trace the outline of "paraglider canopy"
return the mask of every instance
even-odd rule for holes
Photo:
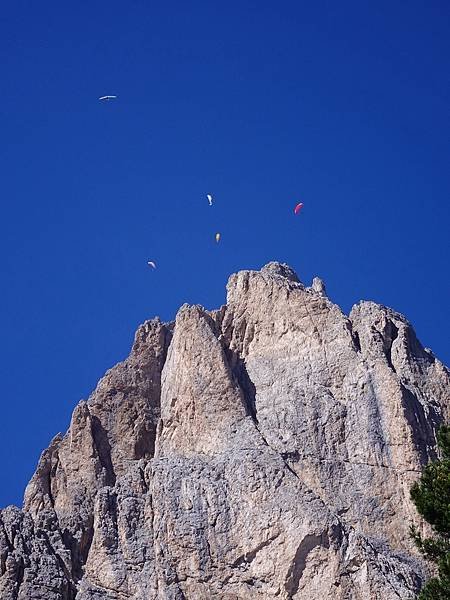
[[[101,101],[107,101],[112,100],[117,98],[117,96],[115,95],[107,95],[99,97],[100,102]]]
[[[211,194],[207,194],[207,198],[209,203],[209,206],[212,206],[213,202],[213,198]]]
[[[153,261],[148,261],[148,263],[147,264],[154,269],[156,269],[156,263]]]
[[[220,233],[216,233],[215,238],[217,244],[220,241],[221,235]]]
[[[303,207],[303,203],[299,203],[295,206],[294,210],[294,214],[298,214],[302,208]]]

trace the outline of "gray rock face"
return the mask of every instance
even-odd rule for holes
[[[10,507],[0,512],[0,600],[169,600],[332,599],[413,599],[425,571],[408,538],[409,522],[417,518],[408,491],[426,461],[435,456],[435,431],[441,421],[450,417],[450,373],[417,339],[405,317],[372,302],[361,302],[346,316],[327,298],[323,282],[316,278],[311,287],[305,287],[289,266],[271,262],[259,272],[243,271],[229,278],[227,305],[212,313],[198,306],[182,306],[173,325],[150,320],[138,329],[130,357],[106,373],[87,402],[83,401],[75,408],[67,434],[56,436],[42,456],[26,491],[23,511]]]

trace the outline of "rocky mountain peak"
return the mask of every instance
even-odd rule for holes
[[[287,264],[274,261],[267,263],[261,270],[261,273],[265,275],[270,275],[279,276],[291,281],[299,283],[300,281],[297,275],[293,269]]]
[[[436,427],[449,416],[449,372],[430,351],[423,348],[405,317],[374,302],[359,302],[347,316],[327,298],[324,283],[317,278],[306,288],[288,265],[273,261],[258,271],[242,271],[229,277],[226,305],[215,312],[188,305],[181,306],[174,323],[166,324],[155,318],[138,327],[130,356],[107,372],[89,398],[75,407],[67,434],[56,436],[42,455],[26,491],[23,510],[11,507],[0,512],[0,597],[4,600],[74,600],[291,599],[412,598],[426,572],[409,540],[408,527],[416,515],[408,490],[426,462],[436,454]]]

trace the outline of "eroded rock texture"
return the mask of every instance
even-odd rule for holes
[[[413,599],[425,573],[408,537],[409,522],[416,517],[408,492],[424,463],[435,456],[435,433],[440,421],[450,418],[449,373],[430,351],[423,348],[403,315],[369,301],[356,305],[348,318],[327,298],[324,283],[317,278],[306,288],[288,266],[272,262],[259,272],[243,271],[229,278],[227,305],[212,313],[199,306],[182,306],[173,325],[149,320],[138,329],[129,359],[109,370],[87,402],[83,401],[75,408],[68,433],[56,436],[42,456],[26,491],[23,511],[10,507],[0,512],[0,599],[5,600],[140,600],[363,599]]]

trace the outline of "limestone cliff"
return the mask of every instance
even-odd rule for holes
[[[387,600],[414,598],[425,571],[408,538],[409,521],[417,519],[408,491],[424,464],[435,455],[435,431],[440,422],[450,417],[450,373],[417,339],[405,317],[373,302],[360,302],[347,317],[328,297],[319,278],[306,288],[288,266],[272,262],[259,272],[245,270],[229,278],[227,305],[212,313],[199,306],[182,306],[173,324],[162,324],[157,318],[139,327],[130,357],[106,373],[89,399],[75,407],[68,433],[56,436],[42,456],[26,491],[23,510],[11,507],[0,512],[0,600],[132,600],[374,599]]]

